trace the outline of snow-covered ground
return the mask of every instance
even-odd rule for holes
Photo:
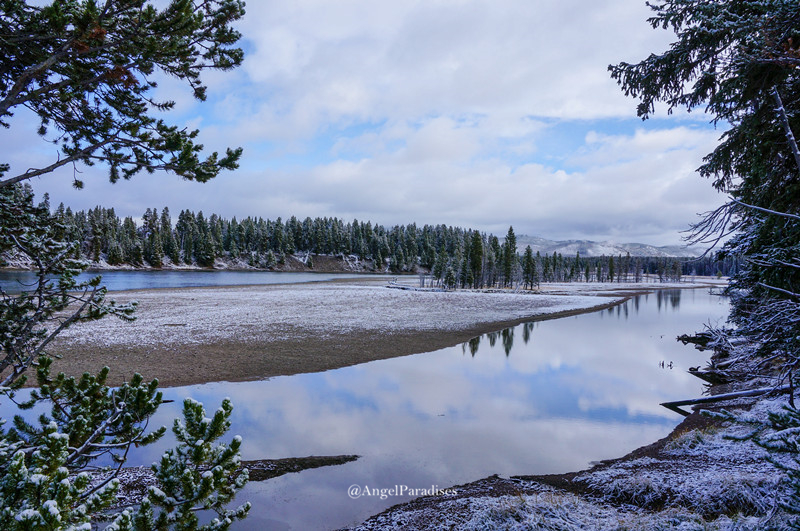
[[[617,302],[625,296],[599,296],[609,290],[587,284],[593,291],[584,291],[567,284],[573,295],[542,294],[529,292],[487,293],[467,291],[441,292],[400,290],[378,285],[354,285],[330,283],[317,283],[308,285],[201,288],[114,293],[111,297],[119,303],[138,301],[137,319],[130,323],[110,318],[73,326],[61,334],[59,340],[73,345],[88,344],[100,346],[128,345],[149,346],[200,344],[247,337],[254,341],[279,341],[312,333],[320,337],[357,331],[388,333],[400,331],[438,331],[461,330],[488,323],[501,323],[563,312],[578,311]]]
[[[351,529],[357,530],[414,529],[516,530],[533,529],[575,531],[582,530],[702,530],[749,531],[786,528],[789,516],[778,507],[778,502],[785,494],[785,473],[772,463],[791,464],[786,454],[770,454],[744,438],[753,428],[738,422],[701,422],[685,430],[680,426],[668,438],[619,460],[600,464],[579,474],[566,474],[554,483],[563,488],[547,485],[548,478],[505,478],[493,477],[454,488],[458,495],[421,498],[392,508]],[[777,412],[788,403],[785,397],[742,400],[728,408],[739,419],[764,421],[770,412]]]

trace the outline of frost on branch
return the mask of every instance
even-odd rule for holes
[[[172,430],[178,442],[176,447],[165,452],[159,462],[152,467],[160,487],[150,487],[148,494],[136,513],[127,512],[120,515],[109,529],[116,531],[159,529],[167,528],[178,523],[189,528],[213,531],[228,529],[234,521],[245,518],[251,506],[246,503],[234,509],[227,508],[236,493],[248,480],[248,469],[240,470],[240,437],[234,437],[230,444],[218,443],[218,439],[227,432],[230,426],[229,418],[232,411],[231,400],[225,399],[212,418],[207,418],[202,404],[191,399],[185,399],[183,410],[184,421],[176,419]],[[215,516],[207,526],[199,527],[197,511],[213,512]]]

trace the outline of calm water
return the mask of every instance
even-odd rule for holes
[[[78,278],[81,282],[102,275],[102,284],[112,291],[158,288],[177,288],[190,287],[279,284],[323,281],[345,278],[363,278],[365,274],[291,272],[247,271],[229,271],[219,270],[197,271],[165,271],[108,271],[83,273]],[[36,277],[32,271],[0,271],[0,288],[12,294],[28,288],[34,285]]]
[[[164,390],[166,396],[179,402],[163,406],[155,425],[170,425],[185,395],[204,402],[209,410],[215,410],[223,396],[232,397],[235,407],[231,434],[242,434],[244,459],[350,454],[363,456],[356,462],[291,474],[264,482],[251,482],[238,499],[252,501],[253,510],[240,529],[330,529],[355,523],[409,497],[373,497],[349,498],[348,487],[390,488],[398,484],[413,488],[448,487],[497,473],[503,475],[555,473],[584,469],[592,461],[617,457],[666,435],[682,418],[660,406],[660,402],[700,396],[703,382],[686,373],[687,367],[705,364],[705,355],[674,340],[679,334],[701,330],[704,323],[720,322],[727,313],[726,300],[699,289],[664,292],[638,297],[610,310],[516,327],[480,337],[465,344],[428,353],[368,363],[327,372],[275,378],[262,382],[219,383]],[[135,457],[145,465],[157,459],[163,447],[145,449]]]

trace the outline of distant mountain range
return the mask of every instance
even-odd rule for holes
[[[659,247],[638,243],[597,242],[585,240],[577,240],[555,241],[533,236],[517,235],[517,247],[521,254],[529,244],[534,253],[549,254],[556,252],[564,256],[574,256],[578,252],[584,257],[624,255],[629,252],[631,256],[648,257],[695,257],[703,254],[704,249],[682,246],[663,246]]]

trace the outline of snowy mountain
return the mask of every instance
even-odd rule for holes
[[[542,254],[560,253],[564,256],[573,256],[579,252],[581,256],[587,257],[598,256],[611,256],[624,255],[629,252],[631,256],[650,257],[693,257],[702,255],[704,250],[699,248],[680,246],[663,246],[659,247],[638,243],[597,242],[585,240],[577,240],[555,241],[533,236],[517,235],[517,242],[518,251],[522,253],[526,246],[530,245],[534,253],[538,251]]]

